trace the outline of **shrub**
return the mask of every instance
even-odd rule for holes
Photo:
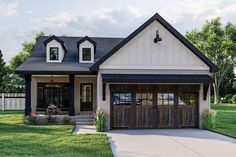
[[[35,124],[36,122],[36,115],[32,113],[30,113],[29,116],[25,117],[24,122],[27,124]]]
[[[63,124],[68,125],[70,121],[70,117],[67,115],[66,114],[63,118]]]
[[[56,117],[53,117],[50,113],[45,120],[46,123],[49,124],[54,124],[56,121]]]
[[[233,95],[232,100],[231,98],[232,103],[236,104],[236,95]]]
[[[223,98],[222,103],[232,103],[232,100],[233,94],[229,94],[225,95],[224,100]]]
[[[100,109],[97,109],[95,116],[95,121],[96,131],[99,132],[104,132],[105,128],[105,112]]]
[[[217,115],[216,111],[208,109],[205,109],[203,113],[203,127],[206,129],[212,129],[216,127],[216,121],[217,123],[216,118],[216,113]]]

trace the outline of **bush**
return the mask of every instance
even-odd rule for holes
[[[100,109],[97,109],[95,116],[95,121],[96,131],[99,132],[104,132],[105,128],[105,112]]]
[[[232,100],[231,98],[232,103],[236,104],[236,95],[233,95]]]
[[[233,94],[229,94],[225,95],[226,96],[222,99],[222,103],[232,103],[232,100]]]
[[[216,126],[217,121],[216,120],[216,115],[217,115],[216,111],[208,109],[205,109],[203,113],[203,127],[206,129],[214,129]]]
[[[68,125],[70,121],[70,117],[67,115],[66,114],[63,118],[63,124]]]
[[[29,116],[25,117],[24,122],[27,124],[35,124],[36,122],[36,115],[32,113],[30,113]]]
[[[48,116],[45,120],[46,123],[49,124],[54,124],[56,121],[56,117],[51,116],[53,115],[48,115]]]

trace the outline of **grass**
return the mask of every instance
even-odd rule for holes
[[[212,103],[211,108],[217,111],[217,117],[216,115],[217,120],[217,124],[215,129],[211,129],[214,131],[230,136],[236,138],[236,104],[221,104],[213,105]]]
[[[31,126],[22,124],[23,112],[15,111],[7,111],[1,112],[0,110],[0,157],[8,156],[8,157],[12,156],[16,157],[27,156],[34,157],[32,156],[42,157],[46,156],[53,157],[57,156],[58,157],[70,156],[77,157],[113,157],[110,144],[106,135],[104,134],[92,134],[76,135],[72,135],[73,126],[69,125],[62,125],[40,126]]]

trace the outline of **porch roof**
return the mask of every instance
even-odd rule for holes
[[[200,75],[182,74],[100,74],[102,75],[102,79],[104,83],[212,83],[212,78],[208,75]]]

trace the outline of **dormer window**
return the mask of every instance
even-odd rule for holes
[[[91,59],[91,48],[82,48],[82,61],[91,61],[92,57]]]
[[[59,58],[59,51],[58,47],[50,47],[50,60],[55,61],[57,61]]]
[[[66,47],[63,41],[54,35],[50,37],[44,41],[44,43],[46,50],[46,62],[51,63],[49,62],[54,63],[61,63],[63,61],[64,57],[64,56],[67,51]]]
[[[96,42],[94,41],[90,38],[86,36],[85,37],[78,41],[77,44],[79,55],[79,62],[82,63],[94,63],[94,59],[96,48]]]

